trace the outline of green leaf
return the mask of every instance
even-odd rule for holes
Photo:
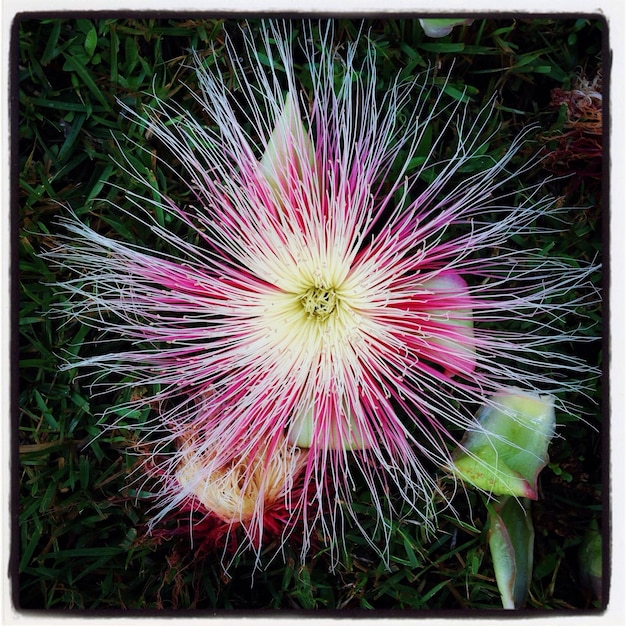
[[[61,22],[57,20],[53,25],[44,50],[40,60],[41,66],[47,66],[53,58],[57,56],[59,52],[57,45],[61,29]]]
[[[75,116],[71,124],[67,124],[66,128],[70,128],[66,136],[65,141],[60,150],[57,158],[60,161],[64,160],[71,152],[74,148],[75,143],[80,134],[84,122],[86,118],[86,114],[80,114]]]
[[[87,54],[90,58],[93,57],[95,50],[97,46],[98,38],[97,33],[95,27],[92,26],[85,38],[84,47]]]
[[[419,44],[419,48],[425,51],[429,52],[433,52],[441,54],[448,53],[463,53],[465,45],[462,43],[452,43],[438,42],[436,43],[423,43]]]
[[[86,65],[75,57],[68,54],[66,56],[66,66],[78,75],[88,89],[104,107],[108,110],[112,107],[103,92],[95,83]]]
[[[488,542],[492,557],[497,584],[501,595],[503,607],[507,609],[520,609],[525,603],[532,574],[533,558],[534,532],[530,510],[530,502],[524,498],[504,497],[499,504],[487,505],[489,515]]]
[[[594,518],[584,537],[578,555],[580,567],[580,572],[581,582],[593,591],[594,595],[601,600],[602,592],[603,560],[602,557],[602,536],[598,528],[598,524]]]
[[[34,527],[26,537],[22,537],[23,544],[22,549],[22,555],[19,564],[19,571],[23,573],[31,559],[38,544],[41,538],[42,532],[42,527],[39,525],[33,525]]]

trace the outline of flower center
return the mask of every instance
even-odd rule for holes
[[[304,309],[309,317],[322,321],[326,320],[335,310],[337,306],[338,300],[337,294],[333,288],[319,287],[311,287],[300,297],[300,301]]]

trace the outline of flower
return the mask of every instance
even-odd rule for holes
[[[215,448],[207,445],[202,434],[191,431],[185,439],[179,441],[174,452],[155,466],[158,455],[148,453],[142,468],[152,476],[158,476],[161,487],[157,497],[160,503],[158,511],[151,523],[152,529],[164,520],[178,522],[157,530],[157,536],[168,538],[184,530],[184,522],[192,518],[191,540],[200,544],[195,548],[196,554],[220,549],[232,558],[241,551],[250,548],[259,553],[266,542],[281,538],[281,543],[292,533],[300,520],[294,517],[292,502],[302,496],[302,483],[300,477],[306,461],[307,452],[294,447],[283,438],[276,450],[268,446],[250,452],[246,457],[232,459],[222,467],[216,467]]]
[[[508,188],[520,173],[506,170],[525,138],[521,137],[477,174],[462,171],[485,152],[490,104],[471,122],[455,107],[444,107],[442,93],[426,87],[428,76],[403,82],[398,79],[379,92],[374,45],[365,41],[366,57],[358,61],[359,41],[336,47],[332,21],[304,27],[303,51],[311,90],[303,90],[295,75],[291,28],[281,21],[267,21],[258,36],[243,31],[241,48],[229,41],[226,51],[233,75],[228,79],[196,57],[197,99],[203,108],[207,126],[169,102],[159,101],[142,112],[125,111],[168,150],[157,158],[190,189],[192,200],[184,205],[160,193],[129,163],[129,171],[148,193],[127,192],[135,218],[168,252],[108,238],[72,217],[62,219],[69,233],[47,258],[77,273],[61,285],[72,296],[64,313],[126,342],[128,347],[72,362],[68,367],[90,366],[109,379],[121,377],[120,386],[159,388],[154,396],[142,396],[127,408],[159,403],[159,416],[141,427],[175,447],[167,475],[177,477],[182,498],[165,497],[170,509],[190,494],[220,514],[206,481],[222,475],[240,499],[226,516],[260,528],[265,505],[248,498],[260,472],[256,459],[272,466],[274,451],[293,459],[303,450],[302,490],[288,499],[291,518],[303,521],[302,556],[306,555],[314,526],[335,555],[346,516],[359,525],[352,492],[366,488],[380,520],[383,542],[366,537],[384,555],[393,514],[407,505],[424,524],[431,524],[438,486],[432,467],[450,468],[456,433],[474,425],[473,407],[507,384],[552,394],[581,389],[592,368],[559,352],[558,344],[575,340],[576,330],[563,329],[562,320],[588,299],[588,281],[596,266],[550,258],[539,250],[519,249],[510,242],[537,232],[536,222],[557,214],[549,198],[538,198],[534,187],[519,201]],[[446,115],[442,131],[456,129],[456,141],[444,162],[436,162],[437,139],[422,166],[414,166],[434,118]],[[177,228],[167,228],[151,216],[151,208],[164,213]]]

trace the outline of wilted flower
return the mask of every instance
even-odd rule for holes
[[[190,516],[194,518],[191,530],[191,537],[198,550],[224,549],[224,554],[234,555],[240,549],[251,548],[258,552],[269,539],[285,540],[300,520],[294,505],[302,495],[303,483],[301,475],[306,462],[307,451],[296,448],[284,438],[278,441],[277,449],[263,443],[261,449],[251,451],[244,457],[231,459],[219,468],[220,459],[215,459],[216,448],[202,433],[190,432],[186,438],[179,441],[173,454],[166,456],[158,465],[154,466],[157,455],[149,455],[143,467],[150,475],[159,477],[161,485],[159,495],[160,507],[152,524],[165,520],[188,521]],[[164,530],[159,534],[166,537],[181,531],[180,524]]]
[[[599,185],[603,172],[603,113],[602,76],[599,72],[590,80],[583,75],[574,77],[572,89],[567,92],[557,87],[551,91],[551,107],[558,109],[564,109],[565,121],[562,129],[546,132],[543,138],[547,145],[547,152],[544,162],[545,168],[559,175],[570,175],[568,187],[570,194],[584,182],[587,188],[595,188],[596,194],[600,195]]]
[[[304,523],[302,551],[306,553],[314,521],[321,524],[320,536],[335,550],[346,513],[359,523],[351,502],[359,481],[369,489],[385,537],[390,531],[389,519],[398,506],[411,506],[420,520],[430,522],[436,484],[429,465],[449,467],[456,429],[466,430],[473,422],[473,407],[501,386],[513,384],[550,393],[581,388],[588,368],[548,347],[575,338],[559,322],[584,300],[587,280],[595,268],[550,258],[538,250],[517,250],[508,242],[535,232],[535,221],[553,213],[552,203],[529,189],[526,200],[514,200],[504,187],[518,176],[505,170],[523,139],[479,173],[459,174],[484,151],[489,107],[471,123],[416,80],[392,83],[380,96],[373,44],[362,62],[357,60],[358,42],[335,47],[332,26],[307,27],[303,47],[311,90],[306,94],[296,80],[290,31],[283,23],[269,22],[261,29],[261,41],[244,32],[242,50],[228,43],[229,79],[197,60],[198,99],[204,108],[207,126],[167,102],[158,101],[144,116],[128,111],[172,154],[193,199],[184,206],[160,194],[135,170],[136,179],[146,185],[146,197],[130,195],[143,226],[168,246],[169,254],[110,239],[74,219],[63,220],[71,235],[48,257],[79,274],[63,284],[72,294],[68,314],[130,343],[128,348],[78,362],[138,386],[159,385],[158,396],[138,399],[141,405],[157,400],[163,409],[156,423],[171,432],[170,440],[187,441],[173,453],[172,468],[188,462],[201,465],[196,474],[209,478],[236,466],[236,484],[255,485],[259,466],[241,460],[261,457],[271,466],[268,451],[281,450],[285,459],[308,447],[301,478],[305,487],[289,506]],[[457,141],[428,186],[421,181],[435,162],[436,141],[422,166],[413,165],[432,120],[444,111],[445,127],[457,123]],[[177,481],[206,505],[218,508],[194,471],[182,469]],[[242,502],[233,515],[252,514],[248,525],[261,524],[263,505]],[[170,230],[149,216],[151,205],[182,223]],[[201,449],[185,433],[199,433]]]

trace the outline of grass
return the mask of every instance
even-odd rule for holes
[[[53,286],[57,277],[36,254],[49,247],[56,219],[66,205],[103,232],[136,242],[145,237],[130,220],[111,212],[105,200],[127,207],[123,191],[136,185],[118,165],[121,152],[161,190],[181,200],[186,190],[155,165],[152,146],[135,123],[121,118],[116,98],[135,108],[150,100],[150,93],[179,101],[200,117],[198,107],[181,83],[193,86],[194,76],[182,68],[188,50],[222,46],[225,30],[233,31],[234,22],[181,16],[169,19],[46,19],[25,15],[16,23],[13,42],[15,89],[19,97],[16,140],[19,210],[15,246],[19,260],[17,333],[19,349],[19,389],[15,408],[19,425],[12,435],[19,474],[14,550],[14,598],[21,609],[367,609],[492,609],[501,606],[483,528],[486,510],[474,493],[454,500],[460,517],[441,516],[437,537],[429,537],[407,517],[394,522],[388,570],[354,528],[346,529],[347,552],[336,572],[329,574],[327,553],[315,554],[301,567],[294,551],[257,574],[251,588],[252,560],[244,555],[227,578],[212,558],[197,559],[187,539],[163,542],[144,534],[151,502],[130,490],[126,479],[136,460],[125,451],[136,435],[124,424],[94,440],[102,411],[125,400],[108,395],[93,396],[85,379],[58,370],[59,355],[85,354],[95,335],[84,326],[49,318],[46,313],[62,296]],[[593,19],[521,19],[480,19],[440,40],[425,38],[417,20],[369,20],[365,28],[376,42],[380,87],[401,68],[406,77],[430,67],[437,68],[432,80],[441,84],[451,68],[446,94],[469,103],[470,111],[478,111],[492,93],[499,93],[494,123],[502,127],[486,150],[499,154],[522,127],[536,123],[535,141],[549,150],[577,150],[564,107],[552,105],[552,89],[571,90],[581,72],[593,80],[602,62],[603,22]],[[579,575],[578,552],[589,524],[605,522],[600,380],[590,399],[579,399],[586,421],[563,422],[551,449],[551,463],[541,476],[542,499],[533,505],[536,563],[528,605],[535,609],[591,609],[604,606]],[[575,179],[552,181],[548,188],[564,206],[586,207],[571,213],[571,229],[563,235],[534,242],[556,254],[589,261],[601,253],[602,186],[599,177],[578,175]],[[356,500],[365,528],[376,521],[364,490]],[[600,342],[586,344],[583,356],[592,363],[602,363]],[[355,38],[359,25],[343,19],[337,36]],[[601,310],[584,311],[598,326],[589,333],[600,333]],[[536,167],[528,176],[545,177],[549,172]],[[568,163],[563,158],[552,163],[554,172]]]

